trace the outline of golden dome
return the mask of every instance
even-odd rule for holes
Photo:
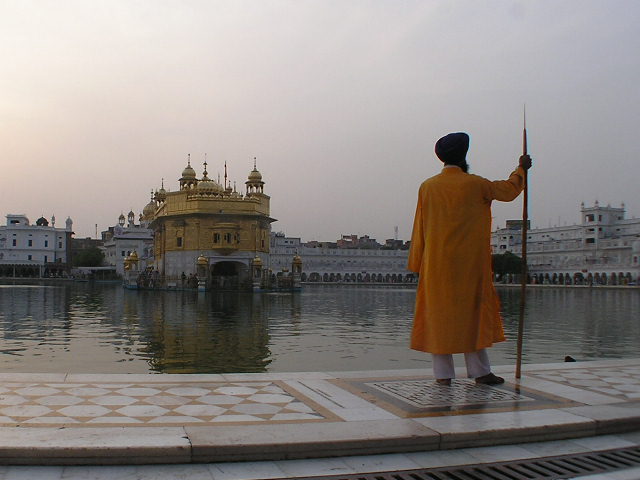
[[[296,264],[302,264],[302,260],[300,256],[296,254],[293,258],[293,263]]]
[[[143,216],[148,218],[153,216],[155,212],[156,208],[155,202],[151,201],[143,208]]]
[[[195,170],[191,167],[190,162],[190,154],[188,154],[188,163],[186,167],[184,169],[182,173],[182,179],[194,179],[196,178],[196,174]]]
[[[262,259],[258,256],[257,256],[252,260],[252,264],[257,266],[261,266],[262,264]]]
[[[197,259],[197,265],[208,265],[208,258],[204,256],[201,254]]]
[[[195,179],[196,177],[196,173],[194,169],[188,164],[185,168],[182,173],[182,178],[186,178]]]
[[[134,250],[130,255],[129,257],[130,261],[135,262],[137,262],[139,260],[137,252]]]
[[[260,172],[254,167],[254,168],[250,173],[248,177],[248,180],[254,182],[258,182],[262,181],[262,176]]]

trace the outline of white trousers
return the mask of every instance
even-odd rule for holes
[[[489,358],[486,349],[482,349],[474,352],[464,353],[467,374],[469,378],[477,378],[489,374],[491,370]],[[455,370],[453,358],[452,354],[432,354],[434,375],[436,379],[442,379],[455,378]]]

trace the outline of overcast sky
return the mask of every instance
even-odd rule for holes
[[[342,234],[368,234],[379,240],[393,238],[396,225],[401,239],[409,239],[419,184],[442,169],[432,150],[438,137],[453,131],[467,131],[472,138],[468,158],[472,172],[493,179],[506,178],[520,157],[523,109],[526,103],[529,149],[535,164],[530,173],[529,215],[534,227],[578,223],[580,203],[626,204],[627,217],[640,217],[640,144],[637,139],[640,125],[640,1],[401,1],[298,0],[212,1],[53,1],[1,0],[0,15],[0,214],[25,213],[32,221],[55,214],[58,227],[70,215],[77,237],[92,236],[116,223],[119,215],[133,209],[138,215],[164,177],[165,188],[175,191],[188,154],[199,177],[206,152],[211,178],[223,173],[226,160],[230,178],[242,190],[255,156],[271,201],[274,230],[306,239],[335,240]],[[521,198],[509,204],[494,204],[494,227],[522,214]]]

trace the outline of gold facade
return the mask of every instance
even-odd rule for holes
[[[247,178],[245,195],[235,191],[227,180],[226,167],[224,185],[208,178],[205,161],[203,177],[198,180],[189,160],[180,179],[180,190],[168,193],[162,188],[153,195],[153,199],[144,211],[154,232],[154,267],[169,278],[185,273],[195,273],[196,259],[200,256],[207,257],[211,269],[217,263],[225,261],[248,266],[256,255],[268,255],[270,226],[274,219],[270,217],[270,197],[264,193],[262,177],[255,166]]]

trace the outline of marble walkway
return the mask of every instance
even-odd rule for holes
[[[52,467],[56,465],[129,465],[124,469],[172,469],[167,464],[196,464],[189,468],[209,475],[215,465],[225,465],[228,471],[262,464],[262,476],[227,476],[219,470],[213,478],[272,478],[291,476],[277,462],[288,464],[319,462],[315,468],[318,476],[334,470],[320,466],[371,458],[364,462],[372,469],[378,458],[387,469],[389,457],[416,469],[417,458],[445,458],[475,449],[527,453],[546,443],[562,441],[573,448],[583,442],[589,445],[640,442],[640,359],[525,365],[521,381],[515,382],[512,366],[493,369],[508,380],[503,386],[488,387],[460,378],[450,387],[438,386],[424,371],[408,370],[362,372],[313,372],[280,374],[166,375],[0,374],[0,465],[46,465],[39,467],[0,467],[0,479],[13,478],[6,473],[43,468],[57,478],[76,469],[97,467]]]

